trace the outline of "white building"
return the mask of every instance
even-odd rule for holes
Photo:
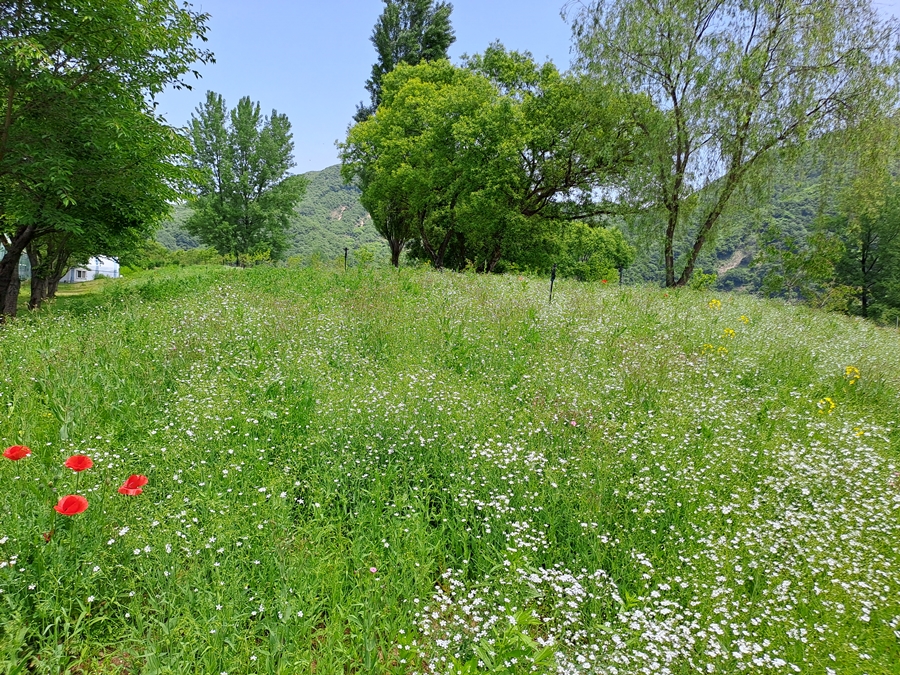
[[[99,274],[109,278],[120,278],[120,265],[116,260],[111,258],[101,256],[99,257],[92,257],[85,266],[71,268],[60,280],[61,283],[74,283],[94,280]]]

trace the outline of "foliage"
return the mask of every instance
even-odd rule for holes
[[[343,673],[390,674],[467,672],[542,673],[671,671],[762,674],[823,671],[895,675],[900,591],[896,400],[900,392],[898,332],[857,320],[748,296],[558,280],[550,305],[546,280],[510,275],[442,274],[429,269],[171,268],[104,283],[97,295],[65,300],[7,325],[0,337],[0,448],[26,444],[33,454],[13,461],[0,456],[0,672],[102,673]],[[53,504],[69,493],[87,497],[87,511],[54,520]],[[75,453],[92,457],[94,467],[75,475],[62,464]],[[116,492],[132,474],[148,477],[137,497]]]
[[[171,251],[155,240],[148,239],[139,246],[133,248],[119,258],[120,264],[125,267],[135,270],[144,270],[155,269],[171,265],[184,266],[222,264],[224,260],[215,249],[198,247],[193,249]]]
[[[900,147],[900,127],[896,119],[880,120],[853,130],[854,152],[845,154],[841,167],[846,174],[836,216],[825,223],[824,229],[841,240],[843,255],[835,260],[836,274],[841,283],[855,289],[854,302],[849,309],[865,317],[890,318],[900,309],[900,187],[898,159]]]
[[[469,198],[479,187],[478,175],[497,150],[499,129],[511,121],[496,92],[487,79],[443,61],[415,66],[400,66],[385,78],[382,104],[377,114],[350,129],[346,143],[340,146],[345,180],[360,179],[361,202],[372,216],[375,226],[391,245],[394,263],[406,240],[417,237],[424,254],[430,257],[436,267],[442,267],[450,241],[464,217],[459,213],[469,207],[469,219],[477,208]],[[508,158],[509,149],[498,161]]]
[[[564,230],[559,267],[559,271],[562,276],[574,277],[582,281],[618,281],[620,272],[634,261],[635,251],[627,242],[618,228],[591,227],[584,223],[576,221],[567,225]]]
[[[365,84],[370,96],[370,104],[360,104],[354,117],[355,122],[363,121],[375,112],[381,102],[383,78],[401,63],[412,65],[447,58],[449,47],[455,40],[450,20],[452,4],[430,0],[384,0],[385,8],[377,21],[370,39],[379,58],[372,67],[371,75]]]
[[[619,208],[612,200],[626,168],[638,160],[642,148],[637,120],[650,121],[657,115],[644,97],[620,96],[586,78],[561,75],[551,63],[538,66],[528,54],[509,53],[498,43],[460,69],[445,61],[398,68],[384,79],[383,100],[377,114],[352,128],[341,148],[344,179],[358,181],[362,191],[361,201],[373,217],[375,226],[390,245],[395,263],[407,244],[412,257],[429,260],[436,267],[462,268],[469,265],[488,271],[503,269],[505,265],[549,270],[554,252],[560,250],[563,221],[592,217]]]
[[[855,303],[846,309],[860,313],[864,317],[877,318],[889,308],[900,308],[900,203],[900,188],[893,182],[885,188],[884,202],[874,212],[861,209],[830,221],[826,225],[830,234],[841,241],[842,245],[834,261],[836,275],[840,282],[855,289],[854,296]]]
[[[380,260],[385,254],[383,242],[374,228],[371,219],[359,201],[360,190],[355,186],[344,184],[340,174],[340,165],[335,165],[319,171],[308,172],[301,175],[307,182],[305,193],[291,215],[288,233],[288,247],[284,255],[288,257],[297,257],[308,260],[315,254],[327,259],[332,259],[342,256],[345,247],[352,251],[362,247],[370,247]],[[184,228],[184,224],[192,212],[191,206],[186,205],[175,205],[171,218],[162,224],[156,235],[156,240],[171,251],[193,249],[200,245]]]
[[[100,3],[89,0],[17,0],[0,6],[0,90],[3,102],[0,138],[0,241],[7,252],[0,263],[0,316],[14,313],[18,287],[17,268],[20,255],[35,238],[58,233],[95,240],[118,236],[124,230],[147,230],[166,213],[185,175],[180,161],[187,148],[183,140],[157,115],[147,100],[169,85],[183,86],[182,76],[196,63],[211,60],[210,53],[193,45],[196,38],[205,39],[207,16],[170,0],[116,0]]]
[[[877,12],[867,0],[848,3],[836,0],[765,2],[678,0],[620,2],[596,0],[585,5],[577,2],[573,23],[581,66],[627,91],[644,92],[667,114],[667,123],[644,129],[657,145],[655,156],[638,182],[640,198],[655,204],[661,213],[666,286],[684,285],[690,278],[704,247],[723,215],[740,201],[741,192],[764,188],[774,153],[801,148],[807,140],[855,119],[888,114],[896,100],[895,23],[880,23]],[[685,235],[690,243],[676,276],[676,242]]]
[[[268,117],[262,117],[259,104],[244,96],[230,113],[222,96],[210,91],[191,122],[191,139],[194,147],[193,164],[200,178],[195,185],[197,194],[193,212],[185,224],[188,232],[219,252],[239,262],[242,256],[253,256],[266,251],[275,260],[286,250],[290,214],[303,195],[307,183],[301,176],[287,176],[288,170],[294,165],[292,133],[289,120],[275,111]]]

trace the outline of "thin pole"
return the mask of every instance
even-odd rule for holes
[[[347,268],[348,248],[349,247],[344,247],[345,256],[344,257],[344,270],[346,273]]]
[[[556,275],[557,264],[554,263],[552,267],[550,281],[550,288],[549,303],[552,303],[553,292],[553,288]]]

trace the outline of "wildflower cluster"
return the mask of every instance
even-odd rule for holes
[[[831,397],[824,397],[817,402],[817,406],[819,414],[829,414],[833,412],[836,408],[836,404]]]
[[[65,516],[73,516],[85,512],[89,506],[89,502],[84,496],[76,494],[71,494],[60,497],[53,509],[59,514]],[[65,467],[77,474],[92,468],[95,464],[89,456],[81,454],[75,454],[68,457],[64,463]],[[145,485],[148,481],[147,477],[142,475],[131,475],[119,489],[121,494],[136,495],[141,493],[141,486]],[[12,461],[18,461],[30,456],[33,452],[27,446],[15,445],[7,448],[3,453],[3,457]]]
[[[703,295],[562,282],[548,306],[545,285],[497,275],[457,275],[418,270],[342,272],[258,269],[217,271],[198,286],[158,285],[95,316],[38,316],[0,331],[0,357],[16,365],[42,329],[42,355],[55,349],[71,354],[39,389],[24,368],[0,369],[0,420],[0,439],[19,439],[24,418],[34,453],[13,445],[0,472],[0,504],[10,516],[0,522],[0,621],[25,633],[21,649],[11,640],[0,659],[6,670],[169,672],[303,672],[519,673],[894,673],[900,616],[900,523],[895,402],[900,383],[896,337],[871,326],[737,295],[713,308]],[[57,519],[46,496],[49,482],[91,502],[83,517]],[[78,545],[74,557],[34,536],[54,517]],[[879,377],[879,387],[843,381],[846,363]],[[71,391],[66,410],[47,411],[41,391]],[[44,630],[57,616],[72,628],[65,637]],[[140,476],[126,477],[131,466],[149,466],[154,489]],[[93,461],[73,479],[62,460]],[[70,583],[59,585],[45,564],[54,561]],[[58,445],[66,427],[57,462],[39,443]],[[94,364],[102,360],[107,376],[100,387]]]

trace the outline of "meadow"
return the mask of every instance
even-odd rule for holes
[[[735,294],[559,281],[549,305],[546,280],[403,269],[190,269],[109,283],[93,296],[71,299],[0,328],[0,447],[27,445],[32,454],[0,463],[0,673],[317,673],[466,674],[483,673],[854,673],[897,675],[900,659],[900,333],[864,321]],[[69,517],[53,510],[62,496],[85,496],[89,508]],[[120,494],[130,475],[147,476],[140,494]],[[76,472],[64,464],[77,454],[92,458],[92,467]]]

